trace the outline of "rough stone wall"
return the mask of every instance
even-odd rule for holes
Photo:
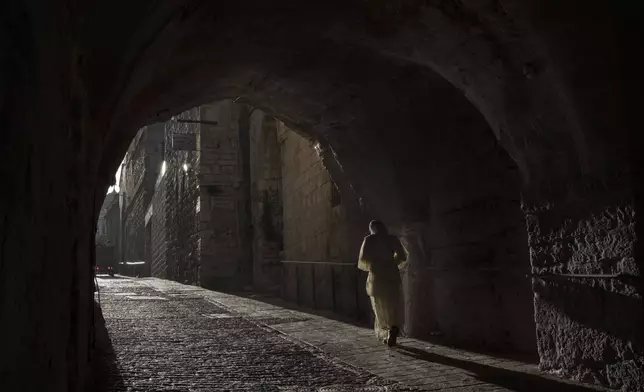
[[[331,212],[329,220],[329,243],[328,260],[333,262],[352,263],[357,261],[358,250],[361,244],[360,241],[350,241],[362,235],[366,236],[368,232],[367,226],[360,226],[359,228],[349,222],[347,210],[342,203],[341,196],[337,185],[332,181],[330,182],[331,194]]]
[[[90,119],[84,76],[83,52],[76,37],[71,33],[70,20],[50,2],[14,3],[1,2],[0,7],[0,48],[3,58],[0,68],[0,124],[2,139],[0,143],[0,173],[3,179],[3,192],[0,198],[0,317],[0,391],[19,391],[81,392],[85,388],[89,370],[88,362],[92,337],[94,239],[99,207],[110,180],[108,173],[100,169],[101,133]]]
[[[101,206],[97,222],[96,243],[96,266],[101,266],[105,267],[109,265],[116,268],[118,259],[118,245],[120,229],[120,224],[118,204],[118,193],[114,192],[110,192],[105,197]]]
[[[160,235],[165,237],[165,232],[157,234],[155,241],[152,228],[153,225],[152,218],[154,210],[154,201],[156,193],[157,183],[159,179],[165,152],[165,124],[161,123],[156,123],[146,127],[145,134],[145,157],[146,175],[144,181],[144,185],[146,192],[144,199],[145,211],[144,219],[143,223],[144,227],[144,245],[145,265],[142,269],[143,276],[153,276],[153,265],[157,259],[158,252],[155,252],[154,243],[158,243]],[[162,247],[165,249],[165,242]]]
[[[199,221],[199,236],[201,260],[200,278],[202,286],[216,288],[230,288],[238,285],[242,253],[240,235],[242,228],[239,212],[242,201],[242,169],[239,139],[240,106],[228,100],[201,106],[199,118],[206,121],[217,121],[216,125],[202,124],[199,140],[199,145],[201,156],[198,175],[200,208]]]
[[[191,123],[182,123],[171,120],[165,123],[165,158],[166,168],[162,181],[157,189],[162,188],[160,192],[163,205],[159,210],[159,216],[164,212],[166,217],[165,236],[167,247],[165,251],[168,278],[184,283],[198,284],[198,270],[199,264],[197,205],[199,194],[197,179],[199,172],[199,151],[185,151],[173,149],[172,142],[172,136],[176,134],[193,134],[197,137],[200,125]],[[200,108],[196,107],[177,115],[176,119],[195,120],[200,119]],[[162,252],[160,249],[152,252]],[[183,166],[187,165],[187,171]]]
[[[333,183],[322,163],[314,142],[299,135],[278,121],[278,129],[281,147],[282,188],[284,217],[284,259],[298,261],[355,261],[355,255],[347,255],[348,243],[343,237],[342,206],[332,206],[331,200]]]
[[[136,195],[130,202],[126,213],[125,222],[125,261],[145,261],[144,251],[145,235],[144,219],[146,211],[145,201],[147,191],[142,186]]]
[[[227,100],[215,103],[199,106],[184,112],[165,123],[165,172],[158,174],[153,198],[151,251],[153,262],[152,271],[153,275],[183,282],[217,288],[233,287],[238,283],[242,256],[240,237],[240,204],[243,198],[240,191],[242,182],[239,143],[239,106]],[[195,134],[197,145],[196,151],[183,151],[172,149],[172,134]],[[183,123],[175,120],[204,121],[216,122],[216,125],[203,123]]]
[[[170,246],[169,227],[174,223],[168,213],[168,204],[170,200],[169,177],[165,175],[168,168],[168,163],[165,159],[172,154],[168,149],[169,142],[166,128],[170,125],[166,123],[159,123],[148,127],[155,130],[146,145],[149,151],[154,153],[148,161],[148,166],[153,176],[150,176],[150,187],[154,190],[146,214],[151,213],[149,224],[150,224],[150,272],[151,276],[162,278],[169,278],[172,272],[168,263]]]
[[[249,131],[250,137],[250,162],[253,238],[253,284],[256,289],[273,291],[281,286],[281,262],[280,255],[283,248],[283,214],[281,184],[280,149],[277,132],[277,119],[259,110],[254,110],[251,115]]]
[[[124,168],[122,171],[122,189],[125,194],[126,210],[130,207],[138,192],[145,176],[145,127],[139,130],[131,142],[125,157],[124,164]]]
[[[429,169],[425,178],[417,181],[417,192],[428,191],[427,222],[424,244],[427,258],[420,275],[424,281],[423,290],[414,300],[431,304],[416,321],[422,335],[436,330],[453,343],[510,351],[536,354],[536,345],[531,286],[527,277],[530,267],[525,221],[520,202],[521,179],[516,165],[498,144],[489,128],[482,122],[461,123],[458,133],[450,127],[440,123],[429,135],[425,166]]]
[[[144,217],[147,208],[146,204],[147,194],[148,191],[145,186],[146,168],[145,128],[141,128],[130,145],[124,164],[124,183],[123,190],[127,202],[124,217],[124,261],[144,261],[145,257],[144,251],[145,237]],[[119,271],[126,274],[129,273],[129,269],[124,268]]]
[[[124,162],[124,170],[122,174],[123,188],[127,202],[124,215],[124,261],[146,261],[146,265],[139,272],[143,276],[151,274],[152,269],[151,262],[154,258],[146,254],[146,244],[147,239],[145,217],[147,213],[155,191],[155,182],[158,177],[163,153],[162,142],[165,136],[163,126],[155,124],[141,129],[132,141]],[[126,274],[131,272],[126,266],[121,272]]]
[[[118,218],[118,194],[115,192],[111,192],[106,195],[100,208],[97,224],[97,242],[99,241],[106,242],[112,245],[116,245],[117,243],[119,230],[118,223],[114,221],[114,214],[115,210],[117,213],[116,217]]]
[[[145,127],[145,164],[147,174],[145,180],[145,186],[150,191],[148,199],[145,203],[151,203],[152,197],[161,169],[162,163],[164,159],[165,149],[165,123],[156,123]]]
[[[116,246],[119,244],[120,226],[120,213],[118,201],[118,194],[114,193],[114,199],[110,206],[107,209],[105,215],[105,221],[107,229],[107,238],[112,244]],[[117,256],[115,253],[115,257]]]
[[[150,223],[152,232],[151,249],[152,249],[151,266],[151,275],[155,277],[164,278],[168,278],[170,274],[168,267],[168,232],[167,228],[170,222],[166,210],[166,205],[167,193],[165,185],[165,179],[167,178],[159,173],[155,185],[155,189],[151,204],[153,209]]]
[[[362,225],[347,216],[347,210],[342,203],[340,195],[323,162],[333,163],[324,158],[325,151],[322,146],[309,139],[303,137],[278,121],[278,134],[280,142],[283,207],[284,249],[281,258],[286,261],[283,266],[283,296],[287,299],[311,307],[328,309],[357,318],[370,320],[372,315],[368,298],[365,291],[366,275],[359,272],[356,267],[358,250],[367,227],[366,223]],[[345,266],[324,264],[329,263],[352,263]],[[341,180],[341,172],[337,170],[336,174]],[[318,264],[306,264],[314,261]]]
[[[616,182],[597,186],[589,193],[587,185],[575,184],[557,198],[553,198],[547,203],[526,203],[524,209],[527,218],[531,259],[533,272],[537,274],[581,274],[598,275],[585,278],[573,278],[540,276],[533,279],[535,312],[541,369],[553,371],[587,381],[600,383],[625,390],[638,390],[644,383],[644,313],[642,309],[642,286],[637,277],[641,270],[636,258],[638,250],[636,240],[638,231],[631,190],[615,176]],[[625,274],[624,278],[607,278],[612,274]]]

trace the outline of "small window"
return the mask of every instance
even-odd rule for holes
[[[341,195],[338,188],[336,184],[332,180],[331,185],[332,183],[331,202],[331,206],[333,207],[341,205],[342,201],[341,199]]]

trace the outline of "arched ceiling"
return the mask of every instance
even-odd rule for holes
[[[586,2],[579,8],[526,0],[466,1],[314,1],[310,2],[245,0],[225,3],[201,1],[133,2],[117,1],[88,7],[84,28],[87,86],[94,122],[106,128],[105,165],[115,167],[135,129],[146,123],[162,120],[191,106],[225,97],[238,97],[271,111],[283,119],[334,144],[334,134],[350,134],[335,141],[334,148],[356,148],[365,135],[387,136],[376,130],[395,123],[399,127],[423,127],[432,116],[438,124],[470,112],[469,103],[478,110],[521,169],[527,183],[538,183],[558,176],[563,179],[600,171],[612,150],[605,143],[607,129],[617,123],[616,113],[606,99],[614,89],[608,78],[595,77],[613,71],[614,65],[604,56],[591,56],[611,47],[609,10]],[[620,133],[610,129],[616,141]],[[580,72],[588,67],[595,72]]]

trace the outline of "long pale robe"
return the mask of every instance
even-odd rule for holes
[[[390,328],[395,326],[402,330],[404,320],[402,282],[399,270],[403,268],[407,259],[407,252],[396,236],[385,234],[371,234],[364,239],[360,252],[358,263],[359,269],[369,272],[366,284],[366,291],[370,297],[375,317],[374,324],[374,329],[378,339],[385,339]]]

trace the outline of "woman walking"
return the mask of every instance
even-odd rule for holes
[[[366,284],[366,290],[370,298],[375,317],[374,326],[376,337],[390,347],[396,346],[396,340],[403,323],[402,294],[402,282],[399,271],[404,265],[407,259],[407,252],[397,237],[389,234],[384,224],[379,221],[371,221],[369,225],[370,234],[365,238],[361,247],[358,263],[359,269],[369,272]]]

